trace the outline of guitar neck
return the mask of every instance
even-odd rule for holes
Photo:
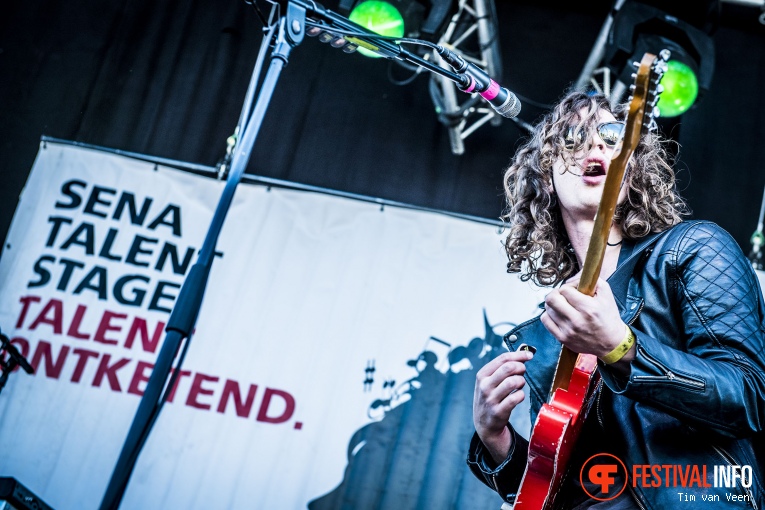
[[[602,197],[598,208],[592,233],[582,270],[582,274],[577,289],[588,296],[593,296],[600,273],[615,211],[629,155],[623,151],[611,161],[606,178]]]
[[[604,256],[617,203],[628,161],[638,144],[646,111],[649,83],[654,55],[646,53],[641,61],[635,85],[635,94],[631,102],[627,121],[625,126],[624,141],[618,154],[611,160],[604,184],[603,192],[596,215],[594,225],[577,290],[589,296],[593,296],[602,267]],[[560,388],[566,389],[577,360],[578,354],[563,346],[556,370],[550,395]]]
[[[593,295],[600,274],[610,232],[616,205],[626,167],[627,159],[623,150],[610,164],[604,185],[603,195],[596,215],[595,222],[577,290],[589,296]],[[551,395],[559,388],[567,389],[570,378],[579,355],[563,345],[551,389]]]

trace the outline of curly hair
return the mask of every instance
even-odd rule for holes
[[[622,121],[626,117],[627,105],[610,106],[608,98],[601,94],[590,95],[583,92],[570,92],[536,125],[530,138],[520,147],[504,175],[506,206],[502,219],[507,223],[509,231],[505,241],[505,248],[508,258],[507,273],[520,273],[523,281],[533,280],[537,285],[545,286],[556,285],[577,272],[579,267],[564,226],[556,195],[551,185],[553,163],[560,157],[570,164],[573,152],[564,148],[563,138],[567,129],[574,124],[578,128],[593,129],[597,122],[598,110],[606,110]],[[615,210],[614,223],[618,225],[624,238],[637,239],[654,232],[660,232],[680,222],[691,212],[676,190],[675,177],[665,145],[671,142],[651,132],[642,135],[625,175],[626,198]]]

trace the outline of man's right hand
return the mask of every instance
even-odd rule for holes
[[[505,460],[510,450],[512,443],[512,436],[507,426],[512,410],[526,397],[521,389],[524,385],[525,362],[533,358],[533,354],[528,351],[514,351],[501,354],[481,368],[476,375],[476,380],[473,407],[473,419],[475,428],[479,437],[488,450],[494,461],[499,464]]]

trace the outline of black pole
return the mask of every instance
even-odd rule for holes
[[[259,92],[252,115],[244,127],[236,146],[231,165],[231,170],[199,254],[198,261],[191,269],[184,282],[166,328],[165,338],[143,396],[140,402],[121,452],[112,474],[99,510],[117,510],[120,504],[141,449],[161,408],[164,391],[170,374],[173,361],[184,339],[188,339],[198,317],[208,278],[212,265],[217,241],[238,184],[241,180],[281,71],[287,63],[291,49],[302,41],[305,31],[305,10],[302,6],[289,2],[286,15],[280,18],[276,40],[269,68]],[[257,81],[258,77],[255,72],[252,79]],[[271,42],[264,39],[263,45]]]
[[[252,97],[257,87],[259,60],[253,73],[241,117],[239,137],[231,163],[231,170],[200,251],[197,263],[192,266],[180,291],[167,325],[165,338],[99,508],[103,510],[118,510],[141,450],[158,416],[168,392],[173,391],[168,385],[173,362],[185,338],[188,343],[198,316],[215,253],[216,244],[237,186],[240,182],[282,69],[286,66],[291,49],[302,42],[306,29],[306,15],[324,22],[337,29],[367,34],[355,37],[375,46],[387,58],[409,62],[460,83],[461,76],[407,51],[397,44],[380,38],[374,33],[329,10],[310,0],[280,0],[279,4],[285,8],[287,14],[279,19],[276,39],[269,68],[257,96],[251,118],[246,119]],[[264,37],[263,45],[270,44],[270,38]],[[180,371],[182,355],[175,370]]]

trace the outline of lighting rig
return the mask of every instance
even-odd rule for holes
[[[340,0],[338,10],[340,14],[347,15],[349,20],[371,31],[394,40],[418,39],[452,51],[466,61],[479,67],[496,80],[500,80],[502,73],[497,14],[494,0]],[[452,154],[461,155],[465,151],[464,140],[487,122],[497,127],[501,122],[501,115],[495,110],[482,103],[478,93],[466,94],[458,93],[459,85],[444,75],[432,72],[429,83],[429,91],[437,118],[448,130]],[[424,45],[412,51],[425,60],[434,62],[445,69],[449,69],[449,64],[436,56],[440,53],[435,48]],[[345,46],[337,32],[327,31],[315,33],[321,40],[350,53],[357,48]],[[411,78],[396,83],[404,86],[410,83],[426,68],[412,64],[406,60],[392,60],[391,64],[402,66],[412,72]],[[359,54],[375,58],[382,55],[361,45],[358,49]],[[352,45],[358,43],[349,36]]]
[[[678,6],[672,3],[646,0],[617,0],[603,25],[593,48],[576,85],[578,89],[593,88],[608,95],[613,105],[622,100],[631,81],[632,61],[638,61],[646,51],[657,55],[663,48],[671,51],[671,58],[661,83],[663,90],[658,103],[660,117],[677,117],[691,108],[709,90],[714,70],[715,58],[714,44],[710,34],[714,28],[719,9],[719,0],[700,0],[692,6]]]

